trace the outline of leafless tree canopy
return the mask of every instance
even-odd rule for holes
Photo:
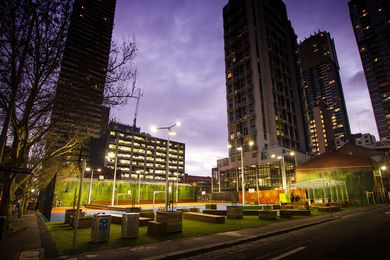
[[[133,63],[136,55],[137,50],[135,42],[128,40],[123,42],[119,47],[117,43],[113,41],[111,45],[110,55],[109,60],[107,71],[105,89],[104,93],[105,97],[104,101],[106,105],[113,106],[118,105],[122,105],[126,104],[129,99],[135,97],[135,93],[137,76],[137,71]]]
[[[4,187],[0,214],[9,214],[9,204],[16,189],[25,187],[37,180],[46,180],[47,172],[43,167],[48,166],[49,171],[54,169],[54,160],[84,142],[86,137],[79,137],[76,132],[64,146],[56,150],[48,149],[49,145],[45,137],[53,125],[51,115],[57,83],[73,4],[73,0],[0,0],[0,124],[2,124],[2,131],[0,137],[0,144],[4,144],[7,137],[11,148],[5,159],[0,161],[0,165],[11,167],[30,167],[33,171],[32,175],[16,182],[16,174],[7,174],[4,178]],[[129,98],[133,97],[137,73],[133,63],[137,49],[134,42],[126,41],[120,45],[112,43],[105,90],[105,103],[111,106],[125,104]]]

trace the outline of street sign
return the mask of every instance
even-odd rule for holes
[[[31,174],[31,169],[25,168],[8,167],[0,167],[0,173],[16,173],[27,174]]]

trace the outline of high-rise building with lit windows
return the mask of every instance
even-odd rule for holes
[[[106,78],[106,74],[110,50],[116,2],[115,0],[75,0],[68,30],[62,62],[56,92],[52,114],[52,120],[55,124],[50,136],[55,142],[55,148],[62,147],[68,140],[76,135],[80,135],[84,137],[97,138],[105,132],[104,126],[108,125],[108,109],[103,106],[103,96]],[[82,147],[81,150],[76,149],[63,157],[64,161],[78,163],[80,155],[84,159],[89,159],[91,147],[88,140]]]
[[[71,16],[56,90],[51,119],[54,126],[50,131],[48,139],[50,144],[47,149],[57,149],[63,147],[69,139],[75,137],[87,140],[79,149],[75,149],[61,157],[65,163],[79,163],[81,159],[90,160],[92,138],[98,138],[105,132],[108,121],[108,108],[103,106],[103,96],[110,50],[115,10],[116,0],[74,0],[73,8]],[[41,210],[48,220],[50,218],[56,180],[54,176],[46,189],[40,192]]]
[[[349,5],[350,15],[363,66],[375,118],[380,139],[388,142],[390,139],[390,1],[386,0],[350,0]]]
[[[120,179],[136,179],[140,177],[145,180],[156,181],[165,181],[167,150],[167,140],[151,136],[151,135],[140,131],[140,128],[119,123],[114,122],[110,122],[108,126],[106,154],[112,153],[117,154],[117,168]],[[170,141],[169,146],[169,180],[182,182],[185,172],[185,144],[180,142]],[[115,158],[105,158],[105,165],[113,169],[115,165]]]
[[[308,151],[307,125],[304,110],[303,90],[298,60],[297,43],[296,36],[287,15],[285,4],[280,0],[230,0],[223,10],[225,55],[225,66],[228,130],[229,158],[232,171],[232,180],[240,181],[235,171],[241,167],[241,157],[248,177],[245,182],[248,187],[255,187],[254,172],[258,171],[261,177],[258,181],[263,188],[274,188],[280,186],[280,173],[270,174],[271,164],[276,163],[275,169],[280,170],[280,163],[271,157],[272,153],[286,157],[286,168],[293,169],[294,160],[288,157],[289,152],[294,151],[298,157]],[[249,168],[253,170],[252,175]],[[243,151],[241,156],[241,147]]]
[[[344,143],[350,138],[350,128],[348,118],[339,71],[339,66],[333,39],[328,32],[320,31],[301,42],[299,46],[299,53],[302,71],[307,110],[309,118],[310,136],[310,141],[312,153],[318,155],[326,151],[334,150],[338,143]]]

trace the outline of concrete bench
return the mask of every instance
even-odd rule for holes
[[[189,208],[189,211],[192,212],[200,212],[200,209],[195,207],[191,208]]]
[[[154,220],[153,218],[143,217],[139,217],[139,226],[147,226],[147,223],[152,221]]]
[[[177,211],[185,212],[189,212],[191,211],[187,208],[183,208],[181,209],[177,209]]]
[[[183,214],[183,218],[196,220],[214,223],[221,224],[225,223],[225,216],[215,215],[201,213],[189,212],[184,212]]]
[[[225,210],[217,210],[211,209],[210,209],[203,210],[203,213],[206,214],[217,215],[221,216],[225,216],[227,215],[227,211]]]
[[[153,221],[154,217],[154,211],[152,210],[141,210],[140,215],[140,217],[151,218]]]
[[[319,212],[334,212],[339,211],[341,210],[340,206],[331,206],[329,207],[317,207]]]
[[[259,210],[243,210],[243,215],[246,216],[258,216],[258,214]]]
[[[287,218],[291,217],[295,215],[296,216],[309,216],[311,215],[310,210],[303,209],[299,210],[295,210],[281,209],[280,212],[280,216],[283,217],[287,217]]]
[[[154,221],[150,221],[148,222],[147,223],[147,234],[153,236],[165,235],[166,233],[166,223],[162,222]]]
[[[111,214],[111,223],[113,224],[117,224],[121,225],[122,223],[122,215],[115,214]],[[139,226],[146,226],[148,221],[153,221],[153,218],[141,217],[139,217]]]
[[[277,218],[277,211],[275,210],[259,210],[258,213],[258,218],[260,219],[273,220]]]
[[[78,228],[79,229],[84,228],[88,228],[92,227],[92,223],[93,217],[91,216],[82,216],[84,217],[79,217]],[[70,216],[69,218],[69,222],[72,227],[75,228],[76,222],[76,217],[74,216]]]

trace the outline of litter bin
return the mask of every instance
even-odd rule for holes
[[[104,242],[105,242],[109,240],[110,233],[111,215],[108,215],[99,213],[94,215],[93,216],[92,226],[91,233],[91,242],[95,243]]]
[[[0,216],[0,240],[4,240],[5,239],[6,231],[6,216]]]
[[[126,213],[122,215],[122,222],[121,237],[124,238],[137,238],[139,233],[139,213]]]

